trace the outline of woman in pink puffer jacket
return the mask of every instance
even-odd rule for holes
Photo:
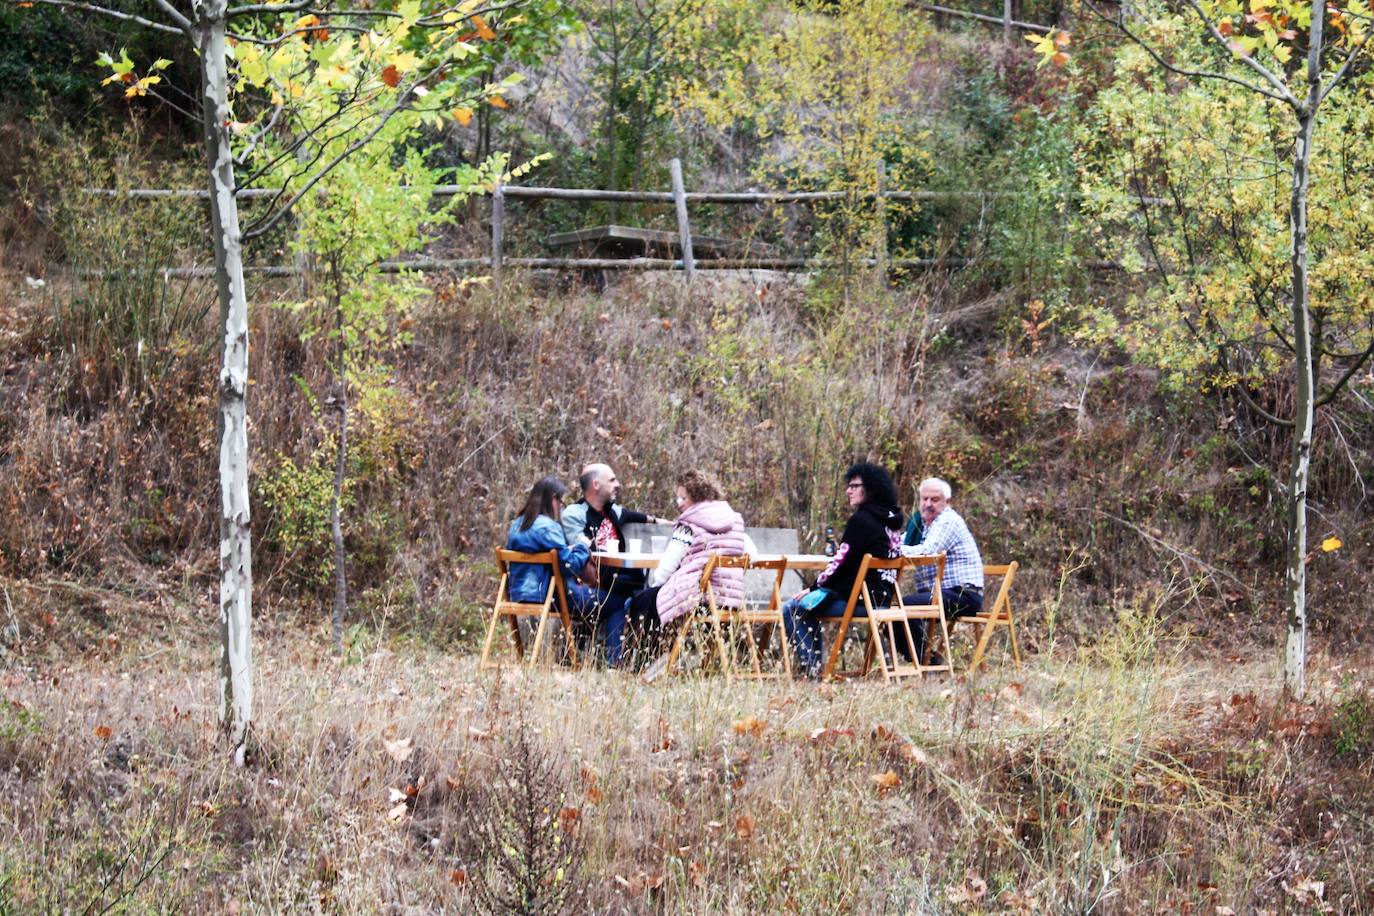
[[[679,475],[676,488],[677,502],[680,512],[666,550],[648,582],[648,587],[635,595],[628,602],[628,624],[640,647],[649,649],[653,634],[695,608],[701,598],[700,578],[712,553],[733,556],[757,554],[756,548],[745,533],[743,519],[724,499],[719,484],[706,472],[693,469]],[[744,575],[740,569],[715,569],[712,574],[711,583],[718,602],[725,606],[739,607],[744,601]]]

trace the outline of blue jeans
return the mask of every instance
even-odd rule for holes
[[[947,620],[952,621],[956,618],[980,613],[983,605],[982,592],[960,586],[955,588],[942,588],[941,592]],[[912,625],[912,634],[916,644],[914,651],[906,645],[905,633],[897,629],[896,643],[899,651],[909,660],[915,657],[924,655],[926,628],[924,624]],[[928,586],[917,591],[914,595],[903,597],[903,604],[930,604],[933,594]]]
[[[824,663],[823,640],[819,619],[824,617],[837,618],[842,617],[848,597],[830,593],[830,597],[824,599],[814,608],[807,610],[801,607],[801,597],[790,599],[783,604],[782,613],[785,630],[788,640],[795,648],[801,670],[809,677],[818,677]],[[866,612],[862,606],[856,606],[854,617],[866,616]]]
[[[620,666],[624,647],[624,637],[628,613],[628,604],[634,590],[617,588],[610,590],[599,590],[596,594],[601,617],[605,625],[606,664],[614,669]]]

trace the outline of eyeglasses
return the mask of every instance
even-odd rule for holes
[[[846,484],[845,490],[863,489],[863,482],[850,482]]]

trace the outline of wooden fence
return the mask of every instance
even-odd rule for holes
[[[747,205],[765,203],[820,203],[847,199],[904,201],[975,200],[985,203],[998,198],[1029,196],[1022,192],[887,190],[855,195],[840,191],[686,191],[679,159],[670,160],[672,191],[638,191],[497,185],[491,193],[491,249],[487,257],[447,259],[420,258],[385,262],[378,266],[383,272],[490,270],[498,283],[505,268],[596,271],[682,270],[690,281],[697,270],[759,270],[806,271],[838,266],[837,259],[815,258],[748,257],[697,259],[693,255],[690,204]],[[675,210],[680,258],[508,257],[505,250],[506,202],[510,199],[672,204]],[[912,270],[960,269],[976,261],[963,256],[933,258],[851,259],[849,265]],[[208,199],[208,189],[86,189],[90,194],[147,199],[192,198]],[[245,271],[256,276],[285,277],[302,273],[300,266],[249,266]],[[213,275],[211,268],[149,268],[171,279]],[[235,196],[247,200],[267,199],[280,195],[276,189],[240,189]],[[439,197],[471,192],[457,185],[440,185],[432,192]],[[1140,206],[1155,206],[1167,203],[1160,198],[1135,197]],[[1092,261],[1088,266],[1098,269],[1120,269],[1113,261]]]

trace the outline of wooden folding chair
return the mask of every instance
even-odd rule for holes
[[[832,646],[821,674],[821,680],[845,678],[861,675],[867,671],[867,660],[862,671],[835,671],[842,655],[844,643],[856,608],[861,598],[864,577],[858,575],[849,594],[845,608],[840,617],[825,617],[817,618],[817,622],[822,625],[833,622],[836,624],[836,631],[832,642]],[[871,555],[865,554],[863,561],[871,559]]]
[[[952,660],[949,649],[948,624],[939,585],[942,581],[946,557],[942,553],[932,557],[903,557],[892,559],[881,559],[865,556],[860,568],[857,581],[862,584],[862,596],[869,623],[870,637],[865,656],[864,671],[866,675],[875,657],[881,667],[886,682],[933,672],[952,672]],[[906,604],[899,588],[903,571],[924,566],[934,567],[934,575],[930,604]],[[866,581],[867,572],[875,570],[896,570],[896,579],[891,600],[882,608],[875,603]],[[905,635],[905,647],[915,646],[911,624],[912,620],[926,628],[923,653],[909,662],[903,660],[898,648],[898,633]],[[944,660],[939,664],[930,664],[937,622]]]
[[[955,618],[954,623],[968,623],[977,627],[975,648],[969,667],[970,671],[976,670],[982,661],[991,637],[997,627],[1006,626],[1008,633],[1010,646],[1015,664],[1020,667],[1021,659],[1016,638],[1014,620],[1009,599],[1010,589],[1019,565],[1016,561],[1006,565],[987,565],[983,567],[985,580],[1001,576],[1001,583],[994,601],[979,614]]]
[[[712,583],[713,573],[716,569],[729,568],[747,571],[755,566],[747,556],[725,556],[716,554],[710,557],[701,577],[701,585],[720,657],[722,670],[728,683],[733,675],[746,679],[768,679],[791,676],[790,651],[782,624],[780,597],[780,584],[786,560],[766,561],[763,567],[776,570],[771,599],[765,606],[750,606],[747,601],[739,608],[722,607],[717,601]],[[771,641],[771,631],[779,632],[784,671],[764,671],[759,644],[754,635],[754,624],[765,624],[765,650]],[[736,634],[742,629],[750,657],[750,671],[743,673],[735,671],[735,654],[732,650]]]
[[[526,664],[533,665],[539,658],[548,621],[555,610],[562,622],[572,664],[577,665],[577,650],[573,633],[566,592],[557,549],[536,553],[528,553],[498,548],[496,554],[500,579],[480,662],[480,668],[499,666],[500,662],[492,662],[490,658],[499,620],[504,617],[510,621],[512,645],[517,659],[524,658],[524,647],[520,632],[520,618],[538,618],[533,647]],[[512,601],[509,596],[510,567],[511,563],[524,563],[549,566],[551,571],[550,582],[543,601],[538,603]]]

